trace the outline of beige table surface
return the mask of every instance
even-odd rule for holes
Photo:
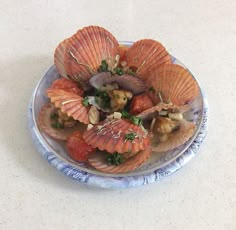
[[[151,229],[236,230],[236,120],[236,96],[235,92],[236,82],[236,2],[232,0],[164,1],[133,1],[100,1],[90,0],[64,1],[0,0],[0,115],[1,119],[0,140],[0,230],[31,229],[71,229],[75,230],[136,229]],[[162,42],[170,53],[179,58],[193,73],[199,80],[207,95],[210,107],[210,122],[208,135],[197,156],[178,172],[160,182],[138,188],[123,190],[108,190],[89,188],[64,176],[46,162],[36,150],[32,142],[27,126],[27,108],[32,91],[40,78],[53,63],[54,49],[60,41],[74,33],[78,29],[90,24],[103,26],[113,33],[119,40],[137,40],[143,38],[153,38]]]

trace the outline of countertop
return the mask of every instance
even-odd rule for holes
[[[0,38],[1,44],[0,67],[0,114],[1,119],[0,140],[0,229],[6,230],[25,229],[103,229],[151,229],[232,230],[236,230],[236,175],[235,171],[236,155],[235,89],[236,85],[236,67],[235,62],[236,40],[236,1],[207,0],[189,1],[185,0],[175,1],[122,1],[87,1],[83,0],[73,1],[57,0],[59,1],[2,0],[0,6]],[[210,108],[209,129],[207,136],[197,155],[182,169],[158,182],[136,188],[116,190],[94,188],[86,186],[70,179],[48,164],[37,151],[32,142],[27,123],[27,109],[31,95],[37,83],[46,71],[53,63],[53,53],[58,43],[86,25],[100,25],[113,33],[117,39],[134,41],[144,38],[152,38],[161,42],[168,51],[184,63],[198,79],[207,96]]]

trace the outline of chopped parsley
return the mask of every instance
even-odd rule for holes
[[[51,126],[56,129],[63,129],[64,127],[64,125],[58,122],[54,122],[56,123],[52,123]]]
[[[126,111],[125,110],[121,112],[123,118],[128,118],[129,119],[131,115]]]
[[[124,157],[120,154],[117,152],[116,152],[112,154],[107,154],[106,160],[109,166],[110,165],[116,165],[116,166],[124,162]]]
[[[150,92],[155,93],[155,89],[152,87],[150,87],[149,90]]]
[[[106,60],[102,60],[101,64],[98,69],[99,72],[107,72],[108,70],[108,62],[107,64]]]
[[[83,98],[85,99],[83,99],[82,103],[86,108],[89,104],[88,97],[87,96]]]
[[[132,69],[128,69],[127,74],[131,75],[132,76],[136,75],[135,74],[134,70],[133,72]]]
[[[114,72],[119,75],[123,75],[124,74],[123,70],[119,67],[118,67],[114,69]]]
[[[134,116],[133,115],[130,119],[133,124],[138,125],[142,125],[143,122],[142,122],[141,118]]]
[[[126,111],[125,110],[121,112],[123,118],[129,119],[133,124],[138,125],[142,125],[143,122],[142,122],[141,118],[135,116],[130,114]]]
[[[96,95],[96,101],[101,107],[105,109],[105,108],[109,108],[110,106],[110,98],[107,92],[103,91],[100,91],[98,89],[95,95]]]
[[[54,120],[58,119],[58,114],[55,112],[54,112],[50,114],[50,119]]]
[[[136,133],[132,132],[131,133],[127,133],[125,136],[125,139],[128,140],[133,141],[135,139],[136,135]]]

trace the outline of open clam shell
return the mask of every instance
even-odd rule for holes
[[[199,87],[196,81],[188,70],[179,65],[173,64],[166,64],[152,70],[149,76],[146,80],[148,85],[152,86],[155,91],[155,96],[160,99],[160,96],[163,103],[171,103],[175,105],[180,106],[184,105],[194,100],[199,94]]]
[[[148,146],[145,150],[141,151],[135,155],[125,160],[125,162],[119,165],[109,165],[106,161],[106,156],[104,153],[98,152],[94,154],[91,155],[88,160],[88,163],[93,167],[100,171],[110,173],[122,173],[131,171],[137,168],[149,158],[151,154],[151,148],[149,147]]]
[[[158,113],[162,110],[176,110],[182,113],[183,113],[189,110],[190,108],[190,106],[188,105],[181,106],[177,106],[173,104],[170,104],[160,103],[156,105],[138,114],[137,117],[141,118],[143,120],[149,120],[153,118],[158,115]]]
[[[118,62],[117,58],[119,45],[118,42],[113,35],[102,27],[94,26],[89,26],[80,30],[69,39],[68,44],[63,45],[66,46],[66,52],[57,52],[58,55],[65,53],[64,58],[57,57],[54,59],[58,60],[62,59],[64,62],[67,75],[74,80],[79,82],[84,87],[88,86],[88,81],[91,76],[96,73],[103,60],[105,60],[108,64],[108,68],[113,68]],[[61,50],[65,51],[62,48],[58,50]]]
[[[144,39],[136,42],[128,49],[126,54],[126,58],[128,65],[136,74],[138,76],[145,79],[148,77],[148,73],[154,68],[167,63],[171,63],[171,57],[166,50],[164,46],[160,43],[154,40],[150,39]]]
[[[52,103],[48,103],[42,107],[39,113],[38,120],[38,124],[40,129],[48,135],[53,138],[57,140],[60,140],[65,141],[67,138],[69,136],[76,130],[80,128],[81,130],[81,125],[78,125],[78,124],[72,127],[63,129],[56,129],[51,126],[51,122],[52,124],[50,117],[52,113],[55,109],[55,107]]]
[[[195,131],[195,125],[193,122],[185,121],[187,120],[183,120],[180,122],[179,129],[176,131],[175,131],[169,135],[168,140],[164,142],[155,143],[155,139],[159,137],[154,135],[154,136],[152,139],[152,151],[155,152],[163,152],[171,150],[183,144],[190,139],[193,135]]]
[[[92,128],[85,132],[83,136],[85,140],[88,144],[101,150],[105,150],[110,153],[118,152],[118,153],[122,154],[130,152],[132,153],[136,153],[140,151],[145,149],[150,143],[150,141],[147,130],[140,126],[132,124],[129,120],[123,119],[107,119],[99,123]]]
[[[104,85],[108,84],[117,83],[121,89],[124,89],[129,91],[132,92],[133,95],[136,95],[145,92],[145,91],[147,88],[146,84],[139,78],[126,74],[119,76],[121,75],[113,75],[112,77],[111,73],[107,72],[101,72],[103,73],[99,73],[90,78],[89,83],[90,81],[90,85],[98,89],[99,89]]]
[[[88,114],[89,112],[90,106],[84,107],[83,102],[84,98],[80,96],[73,93],[68,92],[64,90],[56,89],[47,89],[47,94],[51,101],[55,106],[56,108],[60,108],[62,112],[67,114],[69,116],[73,117],[73,119],[78,120],[83,123],[85,124],[89,124],[89,118]]]

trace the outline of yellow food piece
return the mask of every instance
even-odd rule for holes
[[[127,103],[132,97],[133,96],[132,93],[126,90],[113,90],[109,92],[108,92],[110,99],[111,99],[110,104],[112,111],[118,111],[124,109],[124,108]]]
[[[162,117],[158,116],[156,119],[156,120],[153,130],[154,133],[165,134],[171,133],[174,130],[178,127],[179,123],[178,121],[172,120],[170,118]]]

